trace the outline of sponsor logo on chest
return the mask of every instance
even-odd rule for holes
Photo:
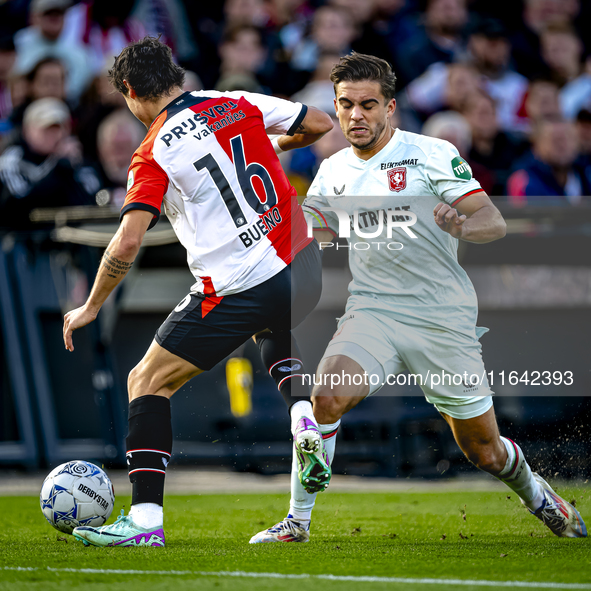
[[[416,166],[418,163],[418,158],[412,158],[394,162],[385,162],[381,163],[380,169],[383,170],[405,166]]]
[[[168,148],[173,141],[182,139],[183,136],[189,136],[199,140],[242,119],[246,116],[243,110],[236,111],[239,105],[231,100],[221,104],[212,106],[211,108],[200,111],[179,122],[177,126],[171,128],[169,133],[164,133],[160,138]],[[201,128],[197,130],[199,124]]]

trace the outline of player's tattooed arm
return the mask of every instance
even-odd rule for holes
[[[133,261],[129,262],[119,259],[111,254],[107,249],[103,256],[102,265],[107,271],[107,275],[112,278],[116,278],[125,276],[133,264]]]
[[[109,244],[101,261],[97,275],[89,297],[84,305],[65,314],[64,318],[63,337],[66,349],[70,351],[74,350],[72,334],[76,330],[90,323],[95,320],[100,309],[108,297],[129,271],[139,251],[144,236],[153,218],[153,213],[137,209],[126,213],[117,232]]]
[[[314,107],[308,107],[305,117],[296,129],[295,134],[290,136],[286,135],[280,136],[273,141],[276,152],[285,151],[308,146],[315,142],[327,133],[333,128],[333,123],[331,117],[324,112]]]

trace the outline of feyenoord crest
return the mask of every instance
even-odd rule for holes
[[[391,191],[398,192],[406,188],[407,183],[406,180],[406,175],[407,171],[406,167],[399,167],[388,170],[388,175],[389,187]]]

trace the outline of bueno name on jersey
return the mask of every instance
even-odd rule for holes
[[[188,250],[190,268],[197,281],[192,291],[209,295],[229,295],[259,284],[290,264],[296,253],[309,243],[304,217],[296,198],[296,193],[286,176],[267,135],[293,133],[305,115],[307,108],[301,104],[247,92],[194,91],[185,93],[169,104],[154,121],[144,141],[133,157],[128,179],[129,187],[122,213],[137,208],[153,212],[156,224],[162,205],[182,245]]]

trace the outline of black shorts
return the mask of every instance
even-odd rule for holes
[[[314,240],[298,253],[290,265],[263,283],[245,291],[222,297],[208,297],[190,293],[180,302],[156,332],[155,339],[160,346],[203,370],[209,370],[255,334],[263,330],[288,331],[298,325],[315,307],[320,297],[322,282],[322,266],[318,243]]]

